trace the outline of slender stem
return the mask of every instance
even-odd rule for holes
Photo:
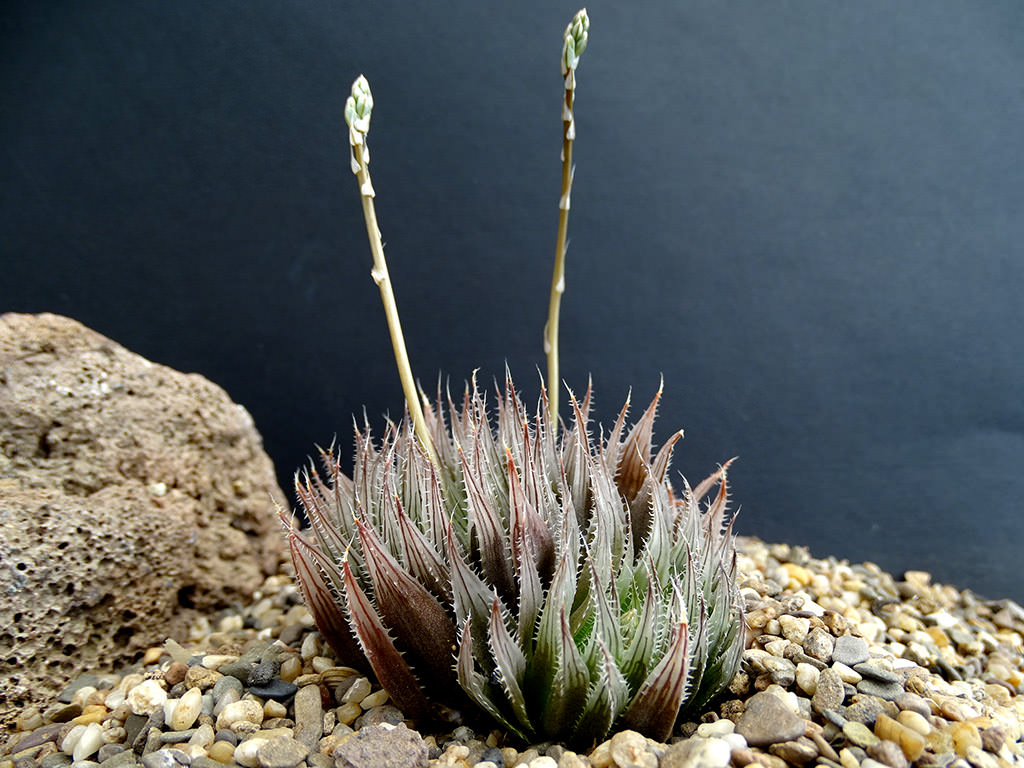
[[[559,218],[548,317],[544,332],[544,347],[548,365],[548,405],[551,422],[556,425],[558,417],[558,406],[561,383],[559,377],[559,323],[561,299],[565,289],[565,260],[569,211],[571,206],[571,190],[574,173],[572,162],[572,143],[575,138],[575,125],[573,111],[575,83],[575,71],[588,40],[589,20],[585,7],[577,13],[567,27],[563,36],[561,67],[564,83],[562,163],[561,195],[559,203]]]
[[[547,357],[548,377],[549,413],[552,424],[557,422],[560,390],[559,367],[559,326],[561,298],[565,290],[565,256],[572,181],[573,177],[572,160],[572,111],[574,96],[574,89],[566,88],[564,101],[561,192],[554,264],[551,289],[548,320],[545,330],[545,341],[544,346]]]
[[[353,86],[353,95],[346,107],[346,117],[350,126],[350,139],[352,154],[352,169],[358,180],[364,217],[373,260],[372,276],[380,291],[399,375],[415,433],[432,461],[437,465],[437,455],[427,428],[410,364],[385,257],[374,205],[375,194],[368,167],[369,154],[366,142],[372,99],[369,93],[369,86],[361,75]],[[363,101],[356,101],[357,95]]]

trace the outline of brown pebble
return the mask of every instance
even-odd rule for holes
[[[212,687],[223,676],[220,672],[208,669],[201,665],[197,665],[189,667],[184,680],[185,685],[189,688],[199,688],[202,692]]]
[[[142,658],[141,663],[144,667],[155,663],[160,659],[164,652],[162,647],[152,647],[147,649]]]
[[[164,673],[164,680],[169,686],[173,686],[184,681],[189,668],[186,664],[178,661],[173,661],[168,667]]]
[[[234,756],[235,746],[226,741],[216,741],[207,750],[209,757],[221,763],[230,764],[234,763]]]
[[[806,737],[800,737],[799,739],[770,745],[768,749],[770,753],[790,763],[797,765],[803,765],[818,757],[819,751],[815,743]]]
[[[925,739],[922,735],[883,713],[879,713],[876,720],[874,731],[880,738],[897,744],[901,749],[907,760],[912,762],[921,757],[925,747]]]
[[[845,690],[841,679],[836,671],[830,668],[826,668],[820,672],[815,692],[811,700],[812,707],[816,712],[821,712],[827,709],[834,710],[841,706],[845,697]]]

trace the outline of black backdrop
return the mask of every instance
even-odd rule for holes
[[[631,386],[638,407],[666,380],[658,437],[686,427],[674,466],[693,479],[738,453],[733,479],[741,532],[810,546],[814,554],[873,560],[895,572],[917,567],[990,597],[1024,598],[1020,565],[1024,488],[1024,307],[1024,160],[1024,7],[1016,0],[975,3],[869,0],[850,2],[591,2],[591,43],[579,68],[575,186],[562,328],[563,376],[578,391],[592,372],[600,419],[610,421]],[[365,410],[376,423],[403,403],[370,264],[342,115],[343,101],[356,74],[368,75],[376,100],[370,139],[379,213],[415,373],[431,387],[442,370],[458,388],[476,367],[485,382],[502,376],[506,361],[529,398],[537,396],[559,184],[560,33],[577,7],[558,3],[175,0],[171,2],[48,2],[4,3],[0,16],[0,310],[66,313],[155,361],[211,377],[253,413],[285,486],[314,443],[350,435],[352,413]]]

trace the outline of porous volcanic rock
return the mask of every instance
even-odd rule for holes
[[[53,314],[11,314],[0,315],[0,728],[24,704],[51,700],[69,680],[86,670],[110,668],[133,659],[143,649],[170,636],[182,639],[189,621],[202,612],[248,599],[267,573],[274,573],[283,550],[271,498],[285,500],[250,414],[209,380],[150,362],[75,321]]]

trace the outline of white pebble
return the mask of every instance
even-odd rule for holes
[[[219,716],[224,709],[229,705],[234,703],[240,700],[241,695],[237,689],[233,688],[229,688],[217,701],[214,706],[212,713],[215,716]]]
[[[164,721],[169,724],[174,710],[179,700],[175,698],[169,698],[164,701],[162,706],[164,713]]]
[[[75,762],[83,760],[95,754],[104,743],[102,727],[97,723],[92,723],[87,726],[85,730],[81,735],[74,747],[72,757]]]
[[[216,726],[218,730],[224,728],[234,729],[238,726],[246,723],[250,723],[258,726],[263,723],[264,712],[262,706],[257,702],[250,699],[244,699],[227,705],[217,717]]]
[[[88,699],[97,692],[97,688],[93,686],[84,686],[80,688],[73,694],[71,703],[82,707],[86,706]]]
[[[367,710],[373,707],[385,704],[388,700],[388,695],[386,691],[381,689],[367,695],[359,702],[362,709]]]
[[[333,660],[323,656],[314,656],[310,663],[315,673],[320,673],[335,666],[335,662]]]
[[[188,690],[178,701],[168,721],[172,730],[185,730],[191,728],[200,714],[202,707],[202,693],[198,687],[193,687]]]
[[[108,693],[104,700],[104,705],[110,710],[115,710],[126,701],[126,695],[124,691],[118,688],[116,688]]]
[[[370,693],[371,685],[367,678],[361,676],[351,685],[342,698],[342,703],[358,703]]]
[[[529,768],[558,768],[557,762],[550,756],[545,755],[543,756],[539,756],[531,760],[528,764]]]
[[[162,707],[167,698],[167,693],[157,680],[150,679],[144,681],[130,690],[127,695],[127,700],[133,713],[137,715],[149,715]]]
[[[726,768],[731,762],[732,747],[722,738],[709,738],[707,739],[691,739],[672,748],[678,758],[677,764],[683,768]]]
[[[796,667],[796,683],[800,689],[812,697],[816,690],[820,671],[814,666],[804,662],[799,662]]]
[[[84,725],[76,725],[69,731],[61,742],[60,747],[62,752],[71,755],[75,746],[87,727]]]
[[[850,667],[840,662],[833,662],[832,668],[843,682],[855,685],[863,679],[861,675]]]
[[[791,642],[798,644],[802,644],[808,633],[810,628],[810,621],[806,618],[793,616],[788,614],[784,614],[778,618],[781,628],[782,636]]]
[[[300,656],[303,661],[307,661],[315,657],[319,654],[319,644],[316,633],[311,633],[306,635],[302,643],[300,650]]]
[[[247,768],[255,768],[258,764],[257,753],[260,747],[270,740],[266,738],[254,737],[241,742],[236,747],[234,753],[234,761]]]
[[[733,751],[747,748],[748,744],[746,738],[742,735],[738,733],[729,733],[721,737],[730,747]]]
[[[708,738],[722,736],[733,733],[736,725],[730,720],[726,718],[722,718],[716,721],[708,723],[702,723],[698,725],[696,733],[699,737]]]
[[[207,748],[212,745],[215,739],[215,734],[212,724],[206,723],[197,728],[195,732],[189,739],[189,744]]]

